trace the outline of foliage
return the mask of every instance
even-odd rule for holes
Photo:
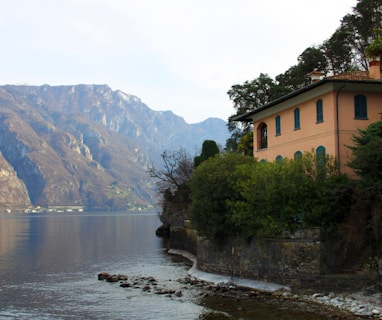
[[[276,83],[266,74],[260,74],[259,77],[251,81],[246,81],[241,85],[239,84],[233,85],[227,93],[230,99],[233,102],[236,113],[229,118],[228,123],[228,128],[230,132],[232,132],[231,140],[227,141],[227,150],[236,151],[235,147],[237,146],[238,142],[243,135],[251,131],[252,127],[251,123],[241,122],[234,122],[234,117],[245,114],[256,109],[289,92],[289,90]]]
[[[381,29],[376,32],[377,36],[376,38],[365,50],[366,57],[371,58],[377,57],[381,57],[382,55],[382,29]]]
[[[344,219],[346,212],[342,204],[351,196],[352,189],[347,188],[347,181],[346,177],[336,175],[335,164],[333,158],[329,157],[324,158],[325,176],[316,168],[323,165],[314,155],[307,153],[299,161],[285,159],[281,162],[266,163],[254,161],[252,157],[231,153],[212,158],[200,165],[195,171],[190,183],[190,187],[192,194],[192,202],[190,209],[192,222],[200,234],[212,239],[218,239],[225,236],[239,235],[246,239],[278,234],[283,229],[293,230],[300,226],[317,227],[323,227],[328,230],[332,230]]]
[[[382,191],[382,120],[371,124],[364,130],[359,130],[359,135],[353,137],[354,146],[349,146],[353,153],[353,157],[348,165],[359,175],[366,185],[380,192]]]
[[[360,180],[357,186],[357,195],[353,211],[353,223],[351,220],[347,225],[349,231],[349,239],[354,241],[355,237],[350,235],[363,235],[362,239],[382,255],[382,168],[382,120],[371,124],[364,130],[359,130],[359,136],[353,136],[354,146],[349,147],[353,153],[353,157],[348,165],[359,175]]]
[[[285,159],[281,162],[276,162],[271,163],[261,162],[257,164],[255,170],[247,166],[242,166],[235,172],[238,176],[235,188],[242,198],[240,201],[230,201],[230,207],[232,214],[232,220],[237,229],[241,231],[241,236],[245,238],[258,237],[277,234],[282,230],[286,229],[293,230],[301,226],[329,228],[332,221],[341,219],[337,217],[330,217],[329,221],[322,219],[329,210],[336,195],[329,197],[332,185],[323,183],[326,178],[320,177],[319,170],[312,168],[317,167],[317,162],[314,156],[307,153],[299,160],[293,160]],[[336,175],[329,176],[335,173],[330,169],[334,166],[332,158],[326,158],[325,166],[328,178]],[[332,211],[333,216],[342,213]]]
[[[228,202],[236,200],[238,196],[237,192],[233,188],[233,184],[234,172],[236,168],[244,164],[253,164],[255,161],[253,157],[245,156],[233,153],[226,153],[211,158],[201,163],[195,170],[189,184],[191,191],[192,204],[189,209],[192,223],[197,230],[199,234],[212,239],[218,239],[225,236],[235,234],[235,230],[233,230],[229,211],[227,206]]]
[[[352,48],[350,40],[351,35],[346,29],[339,27],[333,34],[330,38],[324,41],[320,47],[327,61],[328,67],[328,72],[331,74],[340,74],[353,69],[353,55]]]
[[[284,160],[284,163],[268,163],[264,162],[260,163],[254,169],[247,166],[242,166],[234,173],[237,175],[235,189],[241,196],[240,200],[229,202],[229,208],[232,212],[232,221],[236,228],[240,230],[241,236],[247,239],[256,236],[274,235],[278,233],[288,225],[292,220],[298,222],[304,213],[303,201],[311,198],[313,194],[312,184],[308,184],[311,180],[291,162]]]
[[[326,59],[323,53],[320,49],[314,47],[306,48],[298,58],[298,64],[289,68],[285,73],[280,75],[276,76],[276,79],[280,85],[293,91],[305,86],[310,83],[310,79],[306,75],[314,70],[319,70],[325,73],[328,68],[328,64]]]
[[[382,24],[382,0],[358,0],[357,4],[353,9],[353,13],[347,15],[342,19],[340,28],[350,36],[347,39],[349,45],[352,49],[352,55],[355,64],[359,66],[362,69],[367,70],[368,64],[365,54],[366,49],[374,39],[375,31],[381,28]]]
[[[196,156],[194,159],[194,168],[195,168],[202,162],[214,156],[220,152],[218,147],[215,141],[211,140],[205,140],[203,143],[202,147],[202,151],[200,156]]]
[[[237,151],[242,154],[247,155],[253,155],[253,131],[251,131],[242,136],[237,147]]]

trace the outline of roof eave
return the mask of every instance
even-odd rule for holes
[[[357,80],[337,79],[333,79],[325,78],[302,88],[292,92],[279,98],[272,101],[252,111],[242,115],[237,116],[232,118],[233,121],[240,121],[247,122],[252,121],[251,116],[255,114],[271,107],[301,94],[308,91],[327,83],[366,83],[377,83],[382,84],[381,80]]]

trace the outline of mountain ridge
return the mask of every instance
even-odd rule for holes
[[[211,139],[222,145],[228,137],[228,130],[224,121],[215,117],[196,124],[187,124],[184,119],[176,115],[171,111],[153,111],[137,97],[118,90],[114,91],[107,85],[87,85],[81,84],[61,86],[24,86],[10,85],[0,86],[0,151],[4,159],[9,165],[8,173],[16,172],[14,179],[19,179],[20,206],[25,206],[25,195],[29,197],[32,206],[74,205],[83,206],[89,210],[114,210],[140,208],[155,206],[155,191],[153,185],[147,174],[147,166],[152,163],[157,166],[161,165],[160,153],[166,150],[175,150],[183,148],[194,156],[204,140]],[[0,188],[0,207],[8,206],[17,203],[16,198],[11,201],[6,199],[6,185]]]

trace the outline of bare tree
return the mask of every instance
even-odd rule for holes
[[[156,184],[158,189],[158,193],[160,197],[160,204],[162,208],[162,212],[160,215],[161,221],[166,225],[171,225],[178,224],[186,218],[187,213],[187,209],[190,203],[190,191],[188,185],[188,181],[192,176],[194,168],[193,161],[188,153],[183,148],[175,151],[167,151],[162,152],[161,156],[163,163],[163,169],[158,169],[153,165],[149,166],[148,171],[149,175],[156,180]]]

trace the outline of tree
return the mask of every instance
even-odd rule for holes
[[[279,74],[276,78],[279,84],[291,91],[296,90],[310,84],[310,79],[308,79],[307,74],[315,70],[321,71],[325,73],[328,68],[328,64],[324,55],[320,49],[314,47],[310,47],[305,49],[298,58],[298,64],[289,68],[284,74]]]
[[[238,152],[244,155],[249,155],[249,156],[253,155],[253,131],[251,131],[242,136],[238,144],[237,149]]]
[[[202,162],[214,156],[220,152],[218,147],[215,141],[211,140],[205,140],[203,143],[202,147],[202,151],[200,156],[196,156],[194,159],[194,168],[195,168]]]
[[[354,146],[349,146],[353,153],[353,157],[348,166],[353,169],[360,177],[357,186],[352,213],[347,225],[348,232],[350,241],[359,244],[365,243],[371,247],[375,254],[382,255],[382,120],[371,124],[364,130],[359,130],[358,136],[353,136]]]
[[[356,63],[361,69],[366,70],[368,69],[368,62],[366,58],[365,51],[366,49],[374,39],[375,31],[381,28],[382,24],[382,0],[358,0],[357,4],[353,9],[353,13],[345,16],[341,22],[341,27],[350,37],[347,38],[352,49],[352,56]]]
[[[366,48],[365,53],[367,58],[374,58],[379,57],[379,59],[382,55],[382,29],[376,31],[377,38]]]
[[[343,27],[339,27],[330,38],[324,41],[320,47],[327,61],[328,66],[328,70],[332,75],[337,74],[343,73],[352,69],[355,68],[354,65],[353,52],[350,38],[352,34]]]
[[[230,116],[228,120],[228,129],[232,134],[231,138],[227,141],[226,148],[231,151],[236,151],[237,146],[241,137],[252,130],[252,126],[251,122],[238,122],[234,121],[235,117],[245,114],[256,109],[289,92],[289,90],[279,85],[275,82],[266,74],[261,73],[258,78],[251,81],[245,81],[244,84],[239,84],[233,85],[227,93],[231,101],[233,102],[236,113]]]
[[[229,236],[240,236],[245,239],[250,239],[254,237],[273,236],[285,229],[293,230],[299,227],[321,227],[325,230],[337,230],[338,224],[343,222],[351,203],[352,191],[345,176],[337,176],[334,169],[333,157],[326,157],[323,163],[317,160],[314,154],[305,153],[300,160],[291,160],[285,159],[281,162],[258,162],[252,157],[242,155],[235,153],[230,153],[211,158],[201,164],[194,172],[189,184],[192,196],[192,203],[189,208],[191,220],[198,233],[210,239],[218,239]],[[321,169],[316,168],[325,166],[325,175],[321,175]]]
[[[187,209],[190,203],[190,191],[188,186],[188,182],[193,173],[194,167],[190,155],[183,149],[173,151],[164,151],[161,155],[163,162],[163,169],[158,169],[153,165],[148,167],[148,172],[151,177],[156,179],[156,183],[162,209],[160,216],[161,221],[166,225],[172,225],[177,224],[183,221],[187,215]]]
[[[237,192],[233,189],[233,173],[237,167],[247,163],[255,163],[254,157],[245,156],[234,153],[225,153],[218,156],[212,157],[200,164],[195,170],[189,184],[191,192],[192,203],[189,209],[190,211],[191,222],[200,235],[208,237],[210,239],[219,239],[226,236],[236,234],[231,221],[230,211],[228,209],[228,200],[235,201],[238,196]]]
[[[381,192],[382,190],[382,120],[371,124],[364,130],[359,130],[359,135],[353,137],[354,146],[349,146],[353,153],[352,159],[348,165],[351,168],[360,176],[363,182],[371,187],[375,188]]]

